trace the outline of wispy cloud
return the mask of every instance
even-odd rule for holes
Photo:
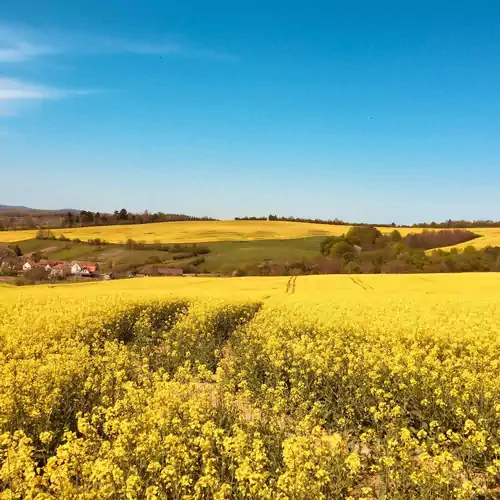
[[[62,89],[34,84],[17,79],[9,78],[0,78],[0,101],[14,101],[37,100],[43,100],[58,99],[70,96],[71,95],[81,95],[91,93],[91,91],[85,90],[78,90]]]
[[[0,62],[9,63],[18,63],[27,61],[41,56],[52,55],[58,53],[57,49],[38,37],[33,36],[32,32],[22,28],[1,24],[0,27]]]
[[[234,61],[239,58],[228,52],[201,48],[185,40],[180,41],[166,36],[162,36],[147,40],[143,39],[131,40],[124,38],[83,33],[71,33],[30,29],[23,27],[0,24],[0,63],[19,63],[46,56],[63,55],[77,55],[82,56],[95,55],[132,54],[146,56],[173,56],[214,60],[215,61]]]
[[[90,90],[84,90],[66,89],[36,84],[22,80],[13,78],[0,78],[0,116],[6,117],[19,115],[20,111],[24,110],[29,103],[33,103],[38,101],[57,100],[77,95],[86,95],[94,92]]]
[[[0,101],[36,100],[54,99],[58,94],[58,90],[43,86],[31,84],[20,80],[7,78],[0,78]]]
[[[41,46],[37,46],[27,43],[19,42],[14,44],[9,47],[4,48],[0,48],[0,62],[21,62],[26,61],[35,57],[52,53],[48,48]]]
[[[130,39],[98,34],[42,30],[18,25],[0,23],[0,68],[3,74],[0,78],[0,116],[15,116],[28,102],[55,100],[77,95],[93,93],[93,91],[58,88],[57,86],[42,85],[5,74],[6,70],[22,69],[25,75],[27,70],[31,71],[34,60],[42,64],[46,58],[79,57],[104,57],[114,55],[128,55],[159,57],[176,57],[231,62],[239,59],[235,56],[226,52],[204,48],[178,37],[159,36],[146,39]]]
[[[131,41],[123,39],[113,38],[99,38],[93,37],[92,39],[90,52],[94,53],[111,54],[127,54],[162,56],[177,56],[181,57],[205,59],[217,61],[235,61],[239,59],[236,56],[227,52],[199,48],[187,42],[163,41],[152,42],[150,41]]]

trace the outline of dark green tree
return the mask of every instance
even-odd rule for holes
[[[382,236],[382,234],[376,227],[369,225],[362,225],[358,226],[354,226],[350,228],[346,235],[346,239],[350,245],[358,245],[364,248],[369,248],[373,246],[376,242],[378,238]]]
[[[392,242],[399,242],[402,240],[402,236],[400,232],[397,230],[393,230],[390,234],[390,238]]]

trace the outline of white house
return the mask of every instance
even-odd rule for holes
[[[75,275],[88,276],[96,276],[99,272],[99,265],[96,263],[85,262],[79,261],[74,261],[71,266],[71,274]]]
[[[72,264],[70,274],[77,275],[81,274],[82,268],[78,262],[76,262]]]
[[[81,275],[84,276],[94,276],[98,274],[99,269],[97,264],[86,264],[84,265],[80,264],[81,266]]]
[[[22,271],[27,271],[31,269],[36,266],[35,265],[34,262],[28,260],[24,263],[22,269],[24,270]]]

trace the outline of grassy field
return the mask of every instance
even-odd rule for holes
[[[279,240],[254,240],[239,242],[214,242],[204,243],[212,252],[205,255],[205,261],[198,268],[211,272],[231,272],[236,268],[240,266],[256,265],[268,260],[280,262],[297,260],[317,257],[319,253],[320,243],[323,237],[311,237],[306,238]],[[18,242],[23,254],[37,251],[48,258],[56,260],[83,260],[100,262],[103,269],[110,269],[115,266],[125,266],[144,265],[148,259],[155,258],[173,265],[181,264],[185,261],[173,261],[175,251],[167,252],[150,249],[140,250],[130,250],[118,245],[99,246],[69,242],[52,241],[32,239]]]
[[[83,284],[24,287],[0,286],[0,487],[5,498],[143,498],[167,500],[171,498],[362,499],[498,498],[500,473],[500,274],[304,276],[291,283],[285,278],[148,278]]]

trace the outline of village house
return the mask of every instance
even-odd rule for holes
[[[64,264],[64,262],[60,261],[44,259],[41,259],[37,264],[37,266],[43,267],[45,271],[46,271],[50,272],[52,268],[61,264]]]
[[[60,263],[56,265],[55,265],[51,268],[49,276],[52,278],[65,278],[71,274],[71,266],[63,262]]]
[[[79,263],[77,262],[73,263],[72,264],[70,270],[70,271],[72,275],[80,275],[82,269]]]
[[[62,261],[45,259],[41,259],[38,263],[40,265],[45,266],[43,267],[48,266],[51,268],[53,267],[65,263]]]
[[[86,277],[94,276],[98,274],[98,265],[96,264],[88,264],[83,266],[81,272],[81,276],[88,276]]]
[[[26,260],[23,265],[22,268],[23,271],[28,271],[36,267],[36,263],[34,261],[30,260]]]
[[[96,276],[99,272],[99,267],[98,263],[93,263],[77,261],[72,263],[71,268],[71,274],[79,276]]]

